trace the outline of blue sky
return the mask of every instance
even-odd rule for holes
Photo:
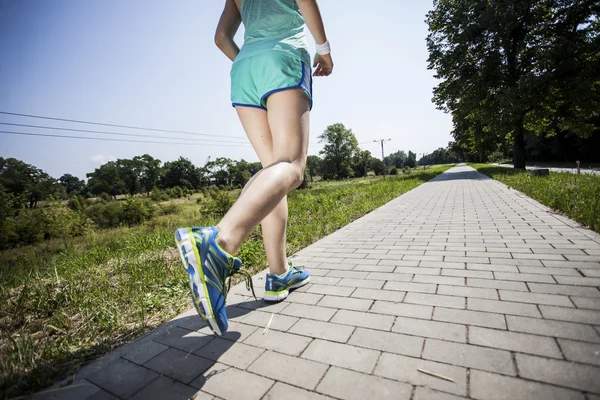
[[[246,137],[229,100],[229,72],[231,63],[214,45],[213,34],[225,1],[209,0],[126,0],[79,1],[75,0],[0,0],[0,111],[201,133],[218,140],[225,136]],[[315,79],[309,155],[319,153],[317,136],[330,124],[339,122],[352,129],[362,147],[380,158],[380,147],[372,139],[391,138],[386,144],[386,154],[397,150],[430,152],[450,142],[451,117],[434,108],[431,98],[436,81],[427,66],[425,13],[433,6],[431,1],[413,0],[344,1],[320,0],[320,6],[331,45],[335,68],[331,77]],[[259,161],[251,148],[243,139],[236,148],[220,143],[193,145],[133,143],[9,135],[0,133],[0,156],[17,158],[43,169],[56,178],[69,172],[81,178],[108,159],[129,158],[147,153],[165,162],[183,156],[202,166],[208,156]],[[200,139],[204,137],[171,133],[145,132],[0,115],[0,122],[167,136],[174,139],[155,139],[159,141],[183,142],[177,138]],[[56,131],[0,125],[0,130],[11,131],[119,138],[115,136]],[[314,55],[313,39],[308,35],[309,46]],[[235,38],[242,45],[242,28]]]

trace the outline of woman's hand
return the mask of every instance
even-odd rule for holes
[[[316,76],[328,76],[332,73],[333,69],[333,63],[332,59],[331,54],[323,55],[316,54],[314,58],[313,66],[315,69],[313,75]]]

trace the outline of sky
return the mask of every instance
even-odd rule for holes
[[[166,142],[162,143],[144,143],[74,139],[18,135],[0,133],[0,157],[14,157],[44,170],[56,179],[68,172],[81,178],[107,161],[147,154],[166,162],[185,157],[201,167],[208,158],[226,157],[254,162],[259,160],[248,142],[230,100],[229,74],[231,63],[214,44],[214,33],[225,0],[95,0],[0,0],[0,111],[6,112],[200,134],[204,136],[89,125],[0,114],[0,122],[164,137],[155,139],[1,125],[0,131]],[[431,100],[436,81],[433,71],[427,70],[426,13],[432,6],[432,0],[400,0],[346,1],[321,0],[319,4],[332,50],[334,69],[332,76],[315,78],[313,87],[314,107],[311,113],[310,154],[318,154],[321,147],[317,138],[331,123],[342,123],[356,135],[361,148],[381,158],[381,146],[375,139],[392,139],[385,143],[385,155],[399,150],[428,153],[449,143],[452,117],[436,109]],[[309,49],[314,55],[314,41],[307,30]],[[243,42],[243,27],[235,39],[240,47]],[[234,146],[224,141],[240,143]]]

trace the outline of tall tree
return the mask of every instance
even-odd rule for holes
[[[372,168],[373,160],[376,160],[371,155],[370,151],[366,150],[363,151],[359,150],[355,152],[352,166],[354,173],[354,177],[362,177],[366,176],[368,171]]]
[[[350,129],[346,129],[344,125],[340,123],[336,123],[327,127],[325,131],[318,137],[320,143],[324,143],[324,147],[320,152],[323,156],[323,161],[326,178],[334,178],[339,179],[346,178],[352,175],[352,161],[356,152],[359,151],[357,139]]]
[[[88,187],[91,193],[95,195],[99,195],[103,193],[106,193],[116,199],[116,196],[122,194],[127,193],[127,187],[120,175],[120,168],[116,161],[111,161],[95,169],[94,172],[86,174],[88,178]]]
[[[515,168],[525,168],[525,134],[551,135],[558,129],[574,127],[573,133],[584,136],[589,135],[592,128],[588,120],[600,105],[599,64],[600,27],[598,23],[599,3],[595,0],[500,0],[492,2],[473,0],[434,0],[434,9],[426,15],[430,33],[427,38],[429,53],[429,68],[437,70],[436,77],[443,81],[434,89],[434,101],[439,108],[453,114],[454,129],[453,135],[462,148],[483,158],[501,143],[508,140],[513,143],[513,157]]]
[[[160,177],[161,171],[161,161],[147,154],[143,154],[145,155],[133,157],[133,161],[139,164],[139,181],[140,187],[145,193],[149,194],[154,187],[157,186]]]
[[[319,156],[313,155],[309,155],[307,158],[306,166],[306,170],[311,181],[317,176],[322,173],[322,165],[323,161]]]
[[[193,162],[181,156],[179,159],[171,162],[166,162],[164,165],[161,178],[161,185],[165,188],[169,188],[178,186],[193,189],[198,189],[202,186],[203,178],[203,170],[194,166]]]
[[[66,173],[61,176],[58,180],[58,183],[64,188],[67,195],[69,196],[77,194],[81,194],[85,193],[86,189],[86,185],[85,181],[78,178],[72,174]]]

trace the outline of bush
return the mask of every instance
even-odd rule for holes
[[[150,200],[137,197],[131,197],[122,202],[122,211],[121,222],[130,225],[136,225],[151,219],[156,214],[156,207]]]
[[[235,201],[233,197],[228,191],[222,190],[210,190],[209,193],[209,197],[200,203],[201,205],[201,212],[205,214],[217,214],[221,215],[226,213],[231,207]]]
[[[100,227],[105,228],[117,227],[120,223],[123,211],[120,203],[116,202],[109,202],[107,203],[100,203],[89,206],[85,211],[86,215],[96,224]]]
[[[156,202],[165,201],[169,199],[169,196],[156,187],[154,187],[151,192],[150,197],[152,200]]]
[[[406,174],[411,174],[412,170],[410,167],[406,166],[403,169],[403,173]]]
[[[87,205],[86,200],[82,195],[75,195],[68,200],[67,204],[70,209],[74,211],[80,212],[84,211]]]
[[[392,166],[389,170],[389,175],[398,175],[398,169],[394,166]]]
[[[160,215],[166,215],[177,214],[179,211],[181,207],[179,205],[169,203],[171,204],[164,204],[159,206],[159,211]]]

